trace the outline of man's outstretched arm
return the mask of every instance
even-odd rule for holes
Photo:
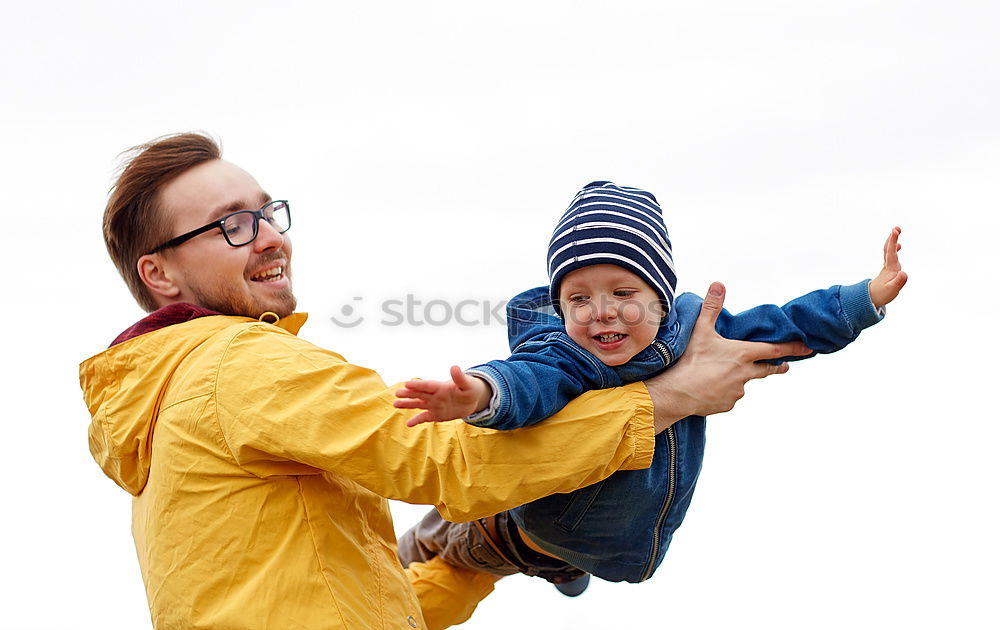
[[[796,354],[793,345],[738,342],[721,339],[712,327],[723,298],[720,285],[718,295],[709,295],[706,309],[693,334],[691,355],[648,386],[640,384],[586,393],[543,423],[514,431],[496,431],[458,423],[430,423],[407,428],[412,412],[393,407],[394,395],[374,372],[346,363],[341,357],[290,335],[278,334],[267,324],[252,325],[233,338],[219,371],[218,402],[226,441],[241,467],[263,477],[323,470],[340,474],[384,497],[437,506],[446,519],[458,521],[487,516],[550,494],[567,492],[598,482],[617,470],[642,468],[650,464],[654,448],[654,427],[661,430],[686,415],[706,415],[730,409],[743,394],[744,382],[786,369],[754,364],[757,359]],[[255,369],[260,363],[290,367],[274,371]],[[253,370],[235,357],[256,357]]]

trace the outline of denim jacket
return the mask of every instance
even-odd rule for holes
[[[647,579],[661,562],[671,538],[686,512],[700,470],[704,447],[705,418],[691,416],[658,435],[653,462],[649,469],[618,472],[600,483],[566,494],[552,495],[512,510],[512,516],[524,532],[543,549],[582,569],[608,580],[637,582]],[[669,367],[683,354],[701,309],[702,298],[690,293],[679,295],[652,344],[623,365],[609,367],[571,340],[552,306],[547,287],[539,287],[515,296],[507,306],[509,340],[513,353],[509,359],[493,361],[468,370],[486,380],[494,391],[489,408],[465,420],[479,426],[508,430],[534,424],[558,411],[570,400],[587,390],[613,387],[650,377]],[[752,341],[779,342],[802,341],[816,353],[832,353],[856,339],[861,330],[880,321],[883,316],[871,303],[866,282],[814,291],[782,306],[762,305],[737,314],[722,311],[715,328],[723,337]],[[776,361],[803,359],[809,357],[787,357]]]

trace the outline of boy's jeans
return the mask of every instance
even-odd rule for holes
[[[582,576],[584,572],[560,560],[538,554],[524,545],[516,531],[516,527],[507,512],[483,519],[465,523],[453,523],[442,519],[436,510],[432,509],[420,522],[405,533],[398,541],[397,555],[403,567],[407,567],[411,562],[425,562],[437,555],[451,565],[503,576],[519,573],[541,577],[553,583],[566,582]]]

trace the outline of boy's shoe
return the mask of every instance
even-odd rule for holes
[[[568,597],[576,597],[583,593],[588,588],[591,575],[585,572],[582,576],[568,581],[554,583],[554,585],[559,592]]]

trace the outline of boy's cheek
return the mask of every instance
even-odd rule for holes
[[[630,303],[623,306],[620,317],[625,324],[629,326],[633,326],[642,324],[652,322],[657,314],[649,312],[639,304]],[[649,322],[645,321],[649,318]]]
[[[577,345],[585,346],[590,339],[587,329],[579,326],[575,326],[567,320],[565,328],[567,334]]]
[[[591,314],[590,309],[586,307],[574,306],[563,306],[563,310],[564,324],[568,332],[572,329],[584,329],[589,325],[591,318]]]

